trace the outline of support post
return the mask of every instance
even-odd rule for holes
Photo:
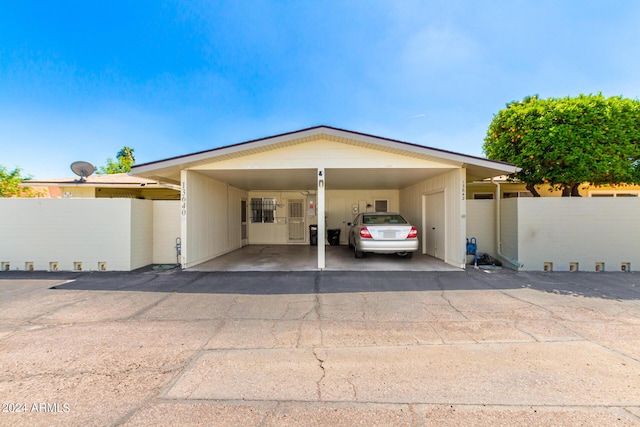
[[[181,212],[180,216],[181,224],[181,233],[180,237],[181,243],[180,257],[178,261],[182,269],[187,268],[188,264],[187,242],[188,230],[187,220],[188,198],[187,190],[188,186],[188,180],[189,172],[185,170],[181,170],[180,205]]]
[[[324,168],[318,168],[317,181],[317,200],[318,234],[317,238],[318,242],[317,246],[318,262],[318,269],[322,270],[325,269],[325,226],[326,228],[325,219],[325,186],[326,184]]]

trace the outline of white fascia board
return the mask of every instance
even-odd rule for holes
[[[330,134],[336,136],[359,140],[376,145],[380,145],[389,148],[393,148],[424,155],[451,162],[460,167],[467,167],[470,165],[492,169],[503,170],[508,173],[514,173],[520,170],[517,166],[487,159],[480,158],[443,150],[428,147],[406,142],[389,140],[373,136],[357,134],[352,134],[347,131],[341,131],[334,129],[326,129],[323,133]]]
[[[306,131],[293,133],[242,143],[224,147],[216,148],[206,151],[174,158],[145,165],[133,166],[131,171],[134,175],[161,169],[169,169],[173,168],[188,169],[192,164],[207,161],[219,156],[223,156],[253,149],[265,147],[294,139],[301,138],[327,132],[322,132],[317,129],[310,129]]]
[[[325,134],[343,138],[357,140],[371,144],[405,151],[440,159],[459,167],[466,167],[470,165],[502,171],[506,173],[514,173],[521,169],[512,165],[490,160],[432,148],[411,143],[393,140],[355,132],[320,126],[315,128],[275,136],[213,149],[189,155],[182,156],[138,166],[134,165],[132,169],[132,174],[136,175],[164,169],[187,169],[192,165],[207,161],[219,156],[223,156],[253,149],[274,145],[296,139]]]

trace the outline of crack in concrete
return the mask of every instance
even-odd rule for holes
[[[131,320],[135,319],[139,317],[143,314],[158,306],[159,304],[167,299],[171,296],[171,294],[167,294],[167,295],[157,301],[146,306],[142,308],[130,316],[119,319],[120,320]]]
[[[362,311],[361,316],[363,321],[366,321],[366,314],[367,308],[371,306],[369,306],[366,294],[361,294],[361,297],[363,301],[363,303],[361,307]]]
[[[46,321],[40,321],[38,320],[51,315],[61,310],[92,299],[94,297],[89,295],[83,298],[69,303],[58,306],[49,310],[30,319],[25,319],[28,323],[36,325],[40,323],[45,324],[50,323]]]
[[[320,334],[320,346],[322,346],[324,342],[324,339],[322,327],[322,322],[320,322],[322,319],[321,306],[320,297],[319,292],[320,294],[320,282],[321,278],[319,273],[316,273],[314,283],[314,292],[315,296],[313,309],[316,315],[316,319],[318,323]]]
[[[514,327],[519,331],[528,336],[536,342],[540,342],[540,340],[536,338],[533,334],[529,332],[519,325],[519,320],[516,320],[513,324]]]
[[[588,342],[601,347],[614,354],[627,358],[636,362],[640,362],[640,359],[613,348],[610,347],[604,343],[594,340],[575,330],[564,322],[572,320],[560,317],[552,310],[544,306],[518,297],[507,292],[506,290],[498,288],[490,283],[487,278],[481,276],[480,280],[489,286],[499,291],[504,295],[521,302],[538,308],[548,313],[554,322],[562,326],[579,337],[584,341]],[[560,280],[560,282],[574,284],[570,282]],[[558,293],[559,295],[563,295],[562,293]],[[610,322],[602,322],[606,324]]]
[[[272,337],[273,337],[275,347],[276,346],[278,346],[279,342],[276,334],[275,329],[279,322],[278,320],[275,320],[269,329],[269,331]]]
[[[358,396],[356,388],[354,384],[347,378],[346,380],[352,388],[354,402],[358,400]]]
[[[456,312],[461,315],[464,319],[469,320],[470,320],[467,316],[456,307],[453,304],[445,295],[445,290],[440,276],[437,276],[436,279],[438,286],[441,291],[440,297],[447,302],[448,305]]]
[[[322,374],[319,380],[316,382],[317,388],[318,401],[322,401],[322,393],[321,384],[324,379],[326,375],[326,371],[324,366],[324,362],[325,360],[319,358],[317,354],[316,349],[312,349],[312,353],[316,359],[321,370],[322,370]]]

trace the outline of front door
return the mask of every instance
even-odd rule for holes
[[[288,239],[290,243],[301,243],[305,241],[305,223],[304,210],[305,208],[303,199],[290,199],[288,202]]]
[[[246,199],[242,199],[241,202],[241,246],[244,246],[248,244],[247,231],[247,203]]]

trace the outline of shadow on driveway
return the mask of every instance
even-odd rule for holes
[[[445,272],[397,272],[327,271],[266,272],[194,272],[177,270],[157,271],[147,268],[131,272],[95,272],[91,273],[55,272],[0,272],[0,280],[69,280],[68,283],[56,286],[51,289],[187,293],[267,295],[290,294],[310,294],[376,292],[480,290],[492,289],[501,290],[526,288],[563,295],[621,300],[640,300],[640,275],[635,273],[543,272],[514,272],[509,270],[487,271],[471,268],[465,271]]]

